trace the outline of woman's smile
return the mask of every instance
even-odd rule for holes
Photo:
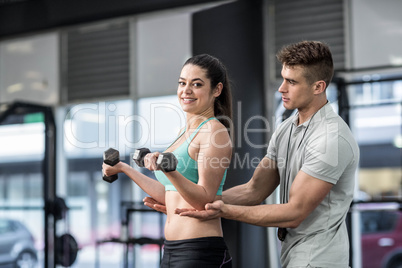
[[[194,102],[198,99],[194,98],[182,98],[183,103],[185,104],[189,104]]]

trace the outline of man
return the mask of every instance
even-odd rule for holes
[[[247,183],[234,187],[223,192],[222,199],[206,206],[206,210],[200,211],[177,209],[178,214],[202,219],[214,217],[221,217],[265,227],[278,227],[278,238],[282,241],[281,258],[282,267],[325,267],[329,268],[348,267],[349,261],[349,244],[345,218],[353,197],[355,174],[359,159],[359,150],[350,130],[343,120],[334,112],[326,97],[326,89],[333,77],[333,62],[330,50],[324,43],[313,41],[303,41],[283,48],[276,56],[282,64],[282,72],[283,82],[278,90],[282,95],[283,104],[286,109],[297,109],[297,114],[284,121],[273,134],[265,157],[261,160],[252,177]],[[280,204],[261,204],[275,189],[280,184]],[[154,204],[150,204],[148,198],[146,204],[158,210]]]

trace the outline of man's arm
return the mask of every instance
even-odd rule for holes
[[[276,189],[279,184],[279,175],[276,162],[269,158],[264,157],[260,162],[253,174],[253,175],[249,182],[234,187],[224,191],[222,195],[222,199],[224,203],[229,204],[248,206],[260,204],[263,201]],[[195,217],[201,219],[209,219],[217,216],[214,211],[198,211],[191,209],[184,209],[178,208],[175,213],[185,216]],[[163,212],[163,206],[160,204],[156,204],[153,199],[149,198],[144,199],[144,204],[156,210]]]
[[[224,191],[222,195],[222,200],[215,201],[214,203],[205,205],[206,210],[197,211],[197,210],[177,208],[175,212],[180,215],[193,217],[204,220],[220,217],[220,210],[222,205],[227,204],[247,206],[251,206],[260,204],[263,201],[276,189],[279,184],[279,175],[276,162],[269,158],[264,157],[259,164],[254,172],[252,177],[249,182],[234,187]]]
[[[239,185],[224,191],[222,195],[222,199],[224,203],[228,204],[239,205],[243,205],[247,206],[260,204],[262,202],[276,189],[279,184],[279,174],[277,169],[276,162],[269,158],[264,157],[260,162],[253,174],[252,178],[245,184]]]
[[[207,205],[209,209],[215,210],[215,215],[225,218],[240,221],[251,224],[260,226],[271,227],[296,228],[322,201],[332,188],[332,184],[313,177],[300,170],[292,184],[290,191],[289,202],[285,204],[259,205],[257,206],[242,206],[230,205],[222,203],[215,203]]]

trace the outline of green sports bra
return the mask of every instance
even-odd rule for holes
[[[196,184],[198,183],[199,178],[197,161],[191,158],[188,152],[188,148],[191,142],[202,126],[207,122],[211,120],[218,120],[214,117],[208,119],[201,123],[193,133],[177,148],[172,152],[178,160],[176,170],[180,173],[186,178]],[[154,172],[155,175],[159,182],[161,182],[165,187],[165,191],[177,191],[173,185],[163,172],[158,170]],[[217,192],[217,195],[222,195],[222,191],[224,183],[226,178],[227,171],[226,169]],[[171,146],[184,134],[185,129],[172,144],[168,148]]]

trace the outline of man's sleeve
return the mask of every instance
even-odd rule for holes
[[[337,135],[322,135],[318,138],[313,140],[310,144],[306,145],[306,152],[305,160],[301,169],[304,172],[314,177],[328,182],[334,184],[336,184],[338,180],[346,168],[354,160],[354,153],[348,141],[342,137]]]
[[[275,161],[277,161],[277,149],[276,142],[277,136],[276,132],[274,132],[270,140],[269,145],[267,149],[267,153],[265,157],[267,157]]]

